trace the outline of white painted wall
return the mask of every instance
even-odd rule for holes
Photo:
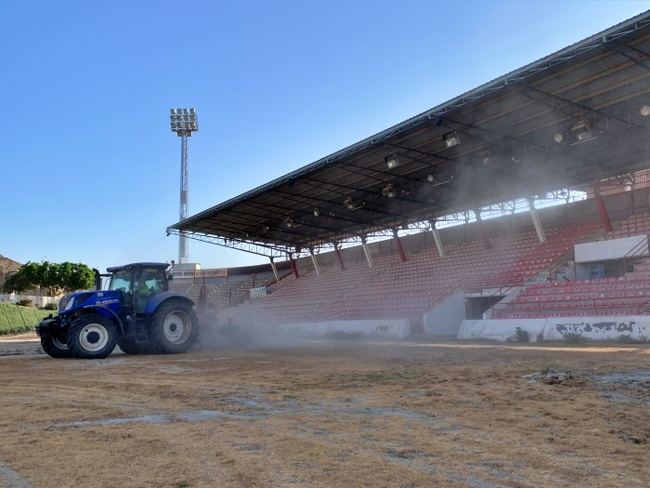
[[[650,316],[593,316],[591,317],[565,317],[541,319],[464,320],[461,325],[457,337],[459,339],[479,339],[501,341],[505,341],[515,336],[517,327],[528,331],[531,342],[535,342],[540,332],[543,340],[563,340],[567,334],[576,334],[590,340],[615,340],[624,335],[637,340],[650,339]]]
[[[545,339],[550,340],[562,340],[567,333],[574,334],[578,334],[592,340],[614,340],[622,336],[628,336],[633,339],[650,339],[650,316],[606,316],[602,317],[577,317],[546,319]]]
[[[404,319],[360,320],[337,320],[314,322],[292,323],[279,324],[275,323],[266,323],[262,312],[248,309],[244,306],[223,310],[217,315],[216,324],[220,326],[231,325],[265,332],[271,334],[275,331],[287,333],[298,336],[324,336],[331,332],[360,333],[367,336],[382,336],[396,338],[405,337],[410,334],[410,325],[408,320]]]
[[[515,337],[517,327],[527,331],[531,342],[536,342],[538,335],[544,333],[546,324],[546,319],[528,319],[514,320],[496,319],[494,320],[466,320],[462,321],[457,337],[459,339],[505,341]]]
[[[648,256],[648,235],[639,235],[616,239],[575,244],[575,263],[582,263],[602,261],[624,258],[632,249],[636,249],[632,256]]]
[[[355,333],[359,333],[370,336],[380,336],[398,338],[407,336],[410,332],[410,327],[408,321],[404,319],[397,319],[393,320],[388,319],[384,320],[348,320],[328,321],[312,323],[293,323],[271,326],[273,330],[278,330],[298,335],[315,335],[319,336],[334,332]]]

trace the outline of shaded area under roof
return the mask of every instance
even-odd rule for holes
[[[168,231],[232,247],[258,246],[273,252],[289,252],[306,248],[318,248],[353,237],[396,228],[460,211],[576,185],[591,185],[597,181],[648,167],[648,133],[650,118],[641,107],[650,106],[650,11],[646,12],[503,76],[381,132],[297,170],[170,226]]]

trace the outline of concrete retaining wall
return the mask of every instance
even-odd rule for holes
[[[539,335],[544,340],[563,340],[568,335],[578,335],[589,340],[615,340],[623,336],[638,340],[650,339],[650,316],[594,316],[590,317],[565,317],[541,319],[481,320],[463,320],[457,335],[458,339],[482,339],[504,341],[515,337],[517,327],[528,332],[531,342],[536,342]]]
[[[345,333],[361,333],[362,335],[392,337],[397,338],[406,336],[410,333],[410,329],[408,321],[403,319],[398,319],[392,320],[389,319],[385,320],[350,320],[328,321],[313,323],[297,323],[277,325],[273,326],[273,330],[277,330],[298,335],[308,335],[325,336],[329,334],[338,332]]]
[[[515,336],[517,327],[528,332],[531,342],[537,341],[537,336],[544,333],[546,325],[546,319],[496,320],[463,320],[459,329],[457,337],[459,339],[487,340],[504,341]]]

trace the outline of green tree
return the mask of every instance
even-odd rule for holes
[[[32,287],[32,286],[29,280],[27,280],[25,273],[20,273],[20,271],[16,271],[7,275],[4,282],[3,287],[3,291],[9,293],[14,291],[19,292],[26,290]]]
[[[66,262],[61,265],[62,268],[61,279],[62,286],[67,290],[92,289],[94,286],[94,282],[95,276],[93,270],[84,264],[78,263],[70,263]]]
[[[37,286],[47,289],[49,294],[54,296],[63,291],[70,291],[82,289],[91,289],[94,284],[94,274],[91,268],[81,263],[72,263],[68,262],[60,263],[53,263],[45,261],[40,263],[29,262],[23,266],[16,272],[8,276],[5,281],[3,288],[5,292],[21,292]]]

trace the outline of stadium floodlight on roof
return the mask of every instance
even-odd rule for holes
[[[198,130],[198,122],[195,108],[172,108],[170,111],[170,122],[171,130],[181,137],[181,170],[180,193],[180,209],[179,213],[181,221],[188,217],[188,176],[187,139],[194,132]],[[188,255],[188,242],[186,234],[182,232],[179,237],[179,246],[178,263],[187,263],[189,258]]]
[[[389,169],[393,169],[399,166],[399,159],[397,154],[394,153],[389,155],[384,158],[386,164]]]

